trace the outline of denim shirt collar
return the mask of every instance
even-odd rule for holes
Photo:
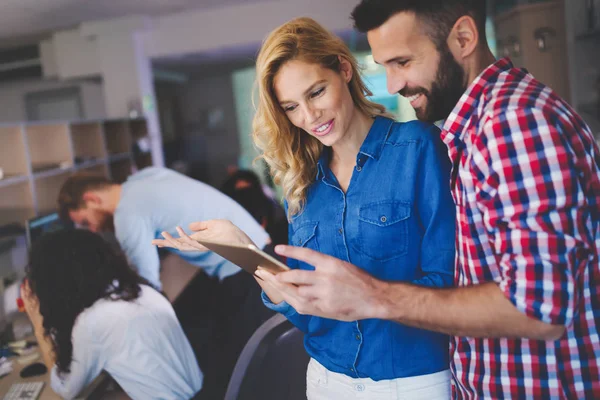
[[[361,147],[357,156],[357,165],[361,165],[364,164],[365,158],[360,156],[365,156],[373,159],[378,160],[384,147],[387,138],[394,121],[386,117],[377,116],[374,121]],[[331,147],[324,147],[322,152],[318,161],[316,179],[319,180],[324,178],[328,169],[331,156]]]

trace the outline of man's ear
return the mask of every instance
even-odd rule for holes
[[[464,16],[459,18],[453,27],[448,38],[448,45],[451,52],[458,61],[465,59],[472,55],[479,45],[480,36],[478,30],[475,20],[469,16]]]
[[[88,208],[97,208],[102,205],[102,198],[96,193],[92,191],[88,191],[83,194],[82,198]]]
[[[345,58],[341,56],[338,56],[338,57],[340,64],[340,72],[346,83],[348,83],[351,81],[353,74],[352,66],[350,62]]]

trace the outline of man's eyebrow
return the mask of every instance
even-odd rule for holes
[[[406,56],[398,56],[393,58],[392,58],[380,63],[379,61],[374,60],[376,64],[381,65],[393,63],[397,63],[406,62],[410,60],[410,57]]]

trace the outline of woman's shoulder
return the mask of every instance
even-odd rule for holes
[[[166,298],[156,290],[150,286],[144,284],[140,284],[140,291],[137,298],[129,300],[120,299],[102,298],[95,301],[92,305],[81,312],[77,319],[76,324],[84,324],[89,326],[104,327],[117,325],[130,318],[136,313],[149,306],[153,308],[160,307],[167,307],[171,305]],[[140,309],[140,305],[145,306]]]

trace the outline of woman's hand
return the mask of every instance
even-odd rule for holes
[[[255,273],[255,278],[257,282],[261,287],[268,297],[273,304],[278,304],[285,300],[285,295],[281,291],[287,291],[288,287],[284,284],[280,284],[276,287],[273,283],[273,276],[268,270],[264,269],[259,266],[257,269],[258,274]],[[260,273],[260,277],[258,276]],[[265,279],[270,278],[272,279]]]
[[[26,312],[32,323],[35,336],[41,352],[44,363],[50,371],[55,365],[56,359],[54,349],[50,337],[46,336],[43,325],[43,317],[40,312],[40,305],[39,300],[32,290],[27,279],[26,279],[21,286],[21,298],[23,301]]]
[[[31,321],[35,331],[43,332],[43,318],[40,312],[40,307],[38,298],[37,298],[30,288],[28,280],[25,280],[21,286],[20,293],[21,291],[21,298],[23,301],[26,313]]]
[[[202,240],[210,242],[223,243],[237,245],[244,245],[253,244],[252,240],[241,230],[229,220],[208,220],[210,221],[197,222],[190,224],[189,228],[193,233],[189,235],[180,227],[176,227],[179,237],[175,238],[167,232],[162,233],[163,239],[155,239],[151,243],[159,247],[167,247],[174,248],[181,251],[210,251],[197,240]]]

